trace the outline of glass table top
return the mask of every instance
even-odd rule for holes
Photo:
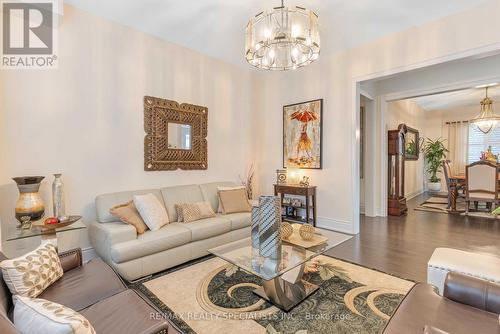
[[[301,265],[315,257],[331,249],[352,238],[351,235],[315,228],[316,234],[324,236],[328,238],[326,242],[320,245],[308,248],[307,249],[299,246],[293,245],[283,240],[281,246],[281,251],[275,259],[260,257],[252,247],[250,237],[208,250],[210,253],[232,264],[265,280],[271,280]]]
[[[45,229],[33,223],[31,229],[24,229],[18,228],[14,225],[8,227],[5,240],[10,241],[44,235],[63,232],[76,230],[83,229],[87,227],[82,221],[78,221],[70,225],[53,229]]]

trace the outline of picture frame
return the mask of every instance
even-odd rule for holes
[[[421,144],[420,142],[419,131],[416,129],[407,126],[407,132],[405,138],[405,160],[410,161],[417,161],[419,158],[419,153]]]
[[[283,168],[318,169],[322,169],[322,156],[323,112],[323,99],[317,99],[299,103],[287,105],[283,107]]]

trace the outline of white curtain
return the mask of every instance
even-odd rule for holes
[[[454,175],[465,174],[465,168],[467,164],[468,135],[469,125],[467,121],[459,121],[455,122],[450,122],[445,124],[445,135],[447,135],[446,142],[447,148],[449,151],[447,157],[451,162],[450,166]]]

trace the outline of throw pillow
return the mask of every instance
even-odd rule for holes
[[[246,187],[244,186],[236,186],[232,187],[217,187],[218,191],[234,190],[239,189],[246,189]],[[223,212],[221,203],[219,198],[218,210],[217,211],[218,213],[222,213]]]
[[[225,214],[241,212],[251,212],[251,206],[247,197],[246,189],[235,189],[233,190],[219,190],[218,192],[219,200],[221,204],[224,215]]]
[[[17,258],[5,260],[0,263],[4,281],[13,295],[17,295],[31,297],[36,297],[42,293],[49,286],[63,276],[63,271],[56,248],[52,243],[44,243],[35,250]]]
[[[175,208],[177,214],[177,218],[178,216],[177,222],[183,222],[184,220],[182,213],[182,205],[184,204],[177,204],[176,203]]]
[[[138,234],[143,234],[147,228],[147,226],[144,222],[136,208],[132,200],[129,202],[124,204],[118,205],[114,207],[109,210],[111,214],[119,218],[123,222],[128,224],[134,226]]]
[[[185,203],[176,205],[180,214],[177,215],[181,218],[183,222],[187,223],[195,221],[206,218],[215,217],[216,215],[211,206],[209,202],[198,202],[194,203]]]
[[[67,307],[44,299],[31,298],[18,296],[14,296],[14,304],[15,302],[13,321],[16,328],[19,332],[24,333],[51,334],[96,334],[95,330],[87,319],[77,312]]]
[[[139,213],[141,217],[150,230],[154,231],[158,230],[163,226],[169,223],[169,219],[165,208],[154,194],[151,193],[143,195],[137,195],[133,196],[133,202]]]

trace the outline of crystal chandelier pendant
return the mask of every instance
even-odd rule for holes
[[[281,7],[276,7],[269,11],[258,14],[249,21],[246,28],[246,50],[245,57],[248,63],[255,67],[270,70],[279,70],[284,71],[294,69],[308,65],[319,57],[320,49],[320,45],[319,22],[318,17],[314,12],[301,7],[285,7],[282,1]]]
[[[488,97],[488,87],[486,87],[486,97],[480,102],[481,108],[479,115],[474,118],[470,121],[473,124],[482,132],[486,134],[490,132],[496,125],[500,120],[500,116],[494,114],[493,109],[493,100]]]

